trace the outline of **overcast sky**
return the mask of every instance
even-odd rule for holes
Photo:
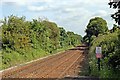
[[[114,11],[111,9],[110,9],[108,4],[109,0],[1,0],[0,5],[0,19],[4,17],[10,16],[12,14],[18,16],[26,16],[27,21],[28,20],[37,19],[39,17],[43,18],[45,17],[49,19],[49,21],[53,21],[59,25],[57,26],[61,26],[63,27],[68,31],[72,31],[83,36],[85,35],[85,32],[84,32],[88,23],[90,19],[96,16],[104,18],[107,22],[110,30],[111,27],[112,29],[112,25],[114,22],[110,16]]]

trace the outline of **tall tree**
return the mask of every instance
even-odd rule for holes
[[[107,23],[105,20],[99,17],[94,17],[96,18],[92,18],[89,22],[87,26],[87,29],[85,30],[86,34],[87,35],[83,38],[87,38],[89,42],[87,43],[90,43],[92,35],[93,36],[99,37],[98,36],[99,34],[103,34],[108,30]]]

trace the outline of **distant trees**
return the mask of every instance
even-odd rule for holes
[[[82,39],[82,37],[80,35],[76,34],[75,34],[72,32],[68,31],[67,33],[69,37],[68,42],[69,40],[69,45],[74,45],[74,46],[78,44],[80,44],[80,43]]]
[[[81,36],[76,34],[75,34],[72,32],[68,32],[69,34],[68,35],[67,33],[63,28],[59,28],[56,23],[55,23],[45,20],[37,19],[39,20],[34,19],[30,22],[31,21],[25,21],[25,17],[22,17],[20,18],[16,16],[11,15],[10,17],[9,15],[8,19],[6,18],[4,19],[2,27],[3,28],[2,35],[3,33],[2,38],[3,46],[2,44],[3,49],[8,48],[10,48],[14,50],[18,50],[19,51],[20,49],[24,49],[26,47],[41,48],[46,51],[51,52],[61,47],[73,45],[79,44],[81,39]],[[73,34],[71,34],[69,33],[72,33]]]
[[[26,22],[25,17],[19,17],[11,15],[11,16],[7,17],[9,18],[4,18],[2,27],[2,44],[3,42],[2,47],[4,49],[9,48],[11,49],[19,52],[22,49],[33,48],[35,49],[40,48],[48,52],[52,53],[53,51],[58,49],[61,48],[72,45],[75,45],[73,46],[80,44],[82,37],[79,35],[75,34],[72,32],[67,32],[63,29],[65,28],[59,28],[56,23],[48,21],[49,20],[43,20],[39,18],[37,21],[37,19],[33,19],[33,21],[27,21]]]
[[[107,26],[107,22],[103,19],[99,17],[94,17],[96,18],[92,18],[89,22],[87,26],[87,29],[85,30],[86,34],[84,38],[84,39],[89,41],[90,44],[91,38],[93,36],[99,37],[97,36],[100,34],[105,34],[103,33],[107,32],[108,28]]]

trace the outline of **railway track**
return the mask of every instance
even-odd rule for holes
[[[73,54],[64,58],[67,58],[63,61],[61,58],[59,62],[61,63],[55,65],[52,69],[46,69],[48,70],[44,72],[46,73],[42,73],[41,77],[46,78],[56,78],[63,73],[66,68],[69,67],[73,60],[74,61],[76,58],[77,57],[80,55],[77,53],[75,53]],[[56,75],[56,73],[57,73],[57,74]]]
[[[50,60],[54,59],[54,57],[61,57],[67,55],[65,54],[57,54],[59,55],[51,56],[46,59],[39,60],[35,62],[29,64],[21,67],[20,65],[18,68],[16,68],[3,72],[2,75],[3,78],[8,77],[10,77],[16,75],[16,73],[20,73],[25,71],[26,73],[26,70],[32,69],[36,69],[33,67],[36,67],[36,64],[38,66],[42,64],[40,63],[44,63]]]
[[[10,78],[64,78],[66,76],[77,76],[80,66],[80,64],[82,61],[84,57],[83,52],[84,54],[83,46],[78,46],[78,48],[77,46],[75,50],[75,48],[59,54],[48,57],[34,62],[21,66],[19,66],[15,68],[5,71],[2,72],[2,77],[3,79]],[[82,50],[80,49],[81,47],[82,49]]]

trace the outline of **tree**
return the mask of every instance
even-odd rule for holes
[[[108,30],[107,23],[105,20],[99,17],[94,17],[96,18],[91,19],[88,25],[87,26],[86,33],[92,35],[90,36],[95,35],[97,38],[98,34],[102,34],[106,32]]]
[[[4,23],[2,26],[3,30],[2,31],[2,38],[3,46],[1,47],[6,48],[6,47],[17,50],[30,46],[29,47],[31,46],[30,40],[31,42],[30,37],[29,22],[27,22],[25,21],[25,17],[22,17],[20,18],[12,15],[8,17],[8,21],[5,17],[5,21],[3,21]]]
[[[116,24],[117,22],[119,26],[120,24],[120,0],[111,0],[113,1],[109,0],[111,1],[108,3],[110,6],[110,8],[117,9],[119,10],[117,11],[113,14],[110,16],[115,20]]]
[[[93,36],[99,37],[98,36],[99,34],[103,34],[108,31],[107,22],[103,19],[99,17],[94,17],[96,18],[92,18],[89,22],[87,26],[87,29],[85,30],[86,34],[85,38],[83,39],[87,38],[89,42],[87,43],[90,43],[92,35]]]
[[[70,31],[68,31],[67,34],[69,38],[68,41],[69,41],[69,45],[71,45],[75,46],[79,44],[80,44],[80,43],[82,39],[82,37],[81,36]]]
[[[64,47],[68,46],[68,37],[67,33],[64,28],[61,27],[59,28],[60,32],[60,47]]]
[[[2,55],[3,61],[2,59],[3,68],[6,68],[12,65],[16,65],[16,63],[13,62],[17,62],[17,64],[18,64],[22,62],[23,61],[21,60],[26,61],[34,59],[41,57],[45,55],[47,55],[47,53],[52,53],[58,49],[62,49],[61,48],[65,49],[71,46],[80,44],[80,42],[81,36],[73,33],[74,32],[70,32],[70,34],[68,35],[64,28],[59,28],[57,24],[53,22],[46,20],[46,19],[44,20],[40,18],[38,19],[34,19],[31,21],[26,21],[25,17],[19,17],[12,15],[8,17],[6,17],[2,20],[0,22],[2,22],[0,29],[2,29],[0,36],[3,39],[0,39],[0,44],[2,48],[2,53],[0,53],[4,55]],[[16,56],[15,57],[15,58],[12,57]]]

